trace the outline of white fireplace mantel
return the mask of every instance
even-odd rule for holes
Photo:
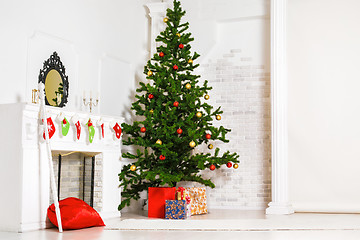
[[[48,224],[46,215],[47,209],[50,204],[50,177],[45,142],[42,138],[42,130],[39,126],[39,112],[40,106],[35,104],[18,103],[14,104],[0,104],[1,144],[1,158],[0,179],[2,196],[0,200],[0,230],[21,232],[25,231],[45,228]],[[116,209],[121,200],[118,179],[118,175],[121,170],[120,158],[121,154],[121,140],[116,138],[110,123],[116,122],[120,125],[124,120],[119,117],[93,115],[83,112],[73,112],[47,106],[47,116],[52,118],[55,125],[56,131],[50,141],[52,150],[59,152],[66,152],[77,151],[94,154],[102,154],[103,164],[102,169],[102,209],[100,214],[103,218],[120,217],[120,212]],[[55,119],[61,112],[70,122],[71,116],[77,115],[81,123],[81,135],[79,140],[76,139],[76,129],[72,122],[67,136],[62,136],[60,121]],[[88,131],[85,123],[91,118],[96,130],[93,142],[88,142]],[[100,118],[104,124],[104,138],[101,137],[101,128],[95,124]]]

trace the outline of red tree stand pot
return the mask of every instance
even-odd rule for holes
[[[168,200],[175,200],[175,196],[176,188],[174,187],[149,187],[148,190],[148,217],[151,218],[165,218],[165,201]]]

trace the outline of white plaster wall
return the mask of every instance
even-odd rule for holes
[[[239,40],[238,46],[243,47],[239,45],[249,39],[244,36],[239,36],[245,32],[239,32],[235,29],[238,22],[269,15],[270,4],[269,0],[200,0],[195,1],[191,0],[181,0],[182,7],[187,11],[183,21],[190,21],[189,30],[192,34],[195,40],[192,44],[192,49],[199,53],[201,55],[200,60],[208,56],[208,55],[216,45],[214,44],[221,45],[218,39],[223,39],[227,37],[227,41],[235,44]],[[234,27],[233,31],[228,31],[229,35],[224,36],[222,31],[225,29],[230,29]],[[256,41],[258,39],[252,39]]]
[[[16,0],[12,1],[0,1],[0,28],[2,32],[0,43],[0,78],[3,88],[2,94],[0,94],[0,103],[31,102],[31,89],[37,88],[38,75],[44,61],[51,55],[53,51],[57,51],[66,68],[66,72],[69,77],[70,85],[70,98],[67,108],[79,110],[86,110],[82,106],[80,99],[84,91],[92,91],[94,95],[103,88],[108,89],[110,85],[117,88],[121,87],[123,92],[129,91],[133,87],[134,71],[138,69],[142,70],[142,65],[147,56],[146,49],[148,30],[148,20],[144,5],[148,0],[135,1],[127,0],[117,1],[113,0],[97,1],[93,0],[89,1],[82,0],[78,1],[53,1],[37,0],[31,1]],[[121,98],[119,102],[117,96],[102,93],[101,97],[106,102],[113,101],[113,108],[122,109],[128,99]],[[113,82],[106,81],[109,75],[118,76]],[[113,113],[120,114],[122,110],[109,111],[109,109],[105,109],[106,114]],[[104,61],[104,56],[111,56],[114,61]],[[132,66],[124,71],[124,63]],[[97,106],[94,112],[101,112]],[[106,108],[101,103],[100,107]]]
[[[323,0],[288,0],[288,59],[289,93],[289,174],[290,200],[296,211],[355,212],[360,212],[360,177],[359,173],[360,165],[360,124],[360,97],[359,93],[360,85],[359,59],[360,51],[360,33],[359,28],[360,16],[358,12],[360,8],[360,2],[356,0],[335,0],[331,1]]]

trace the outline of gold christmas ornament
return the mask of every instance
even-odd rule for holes
[[[201,112],[197,112],[196,115],[199,119],[200,118],[202,117],[202,113]]]
[[[209,144],[208,147],[208,149],[213,149],[213,145],[211,144]]]
[[[148,111],[152,114],[154,113],[154,110],[152,109]]]
[[[131,171],[135,171],[136,170],[136,166],[135,165],[131,165],[130,169]]]
[[[166,17],[162,20],[166,23],[166,21],[167,23],[169,19]]]
[[[220,115],[216,115],[216,119],[219,120],[221,120],[221,116]]]
[[[233,166],[234,169],[237,169],[238,168],[238,164],[236,162]]]
[[[188,83],[185,85],[186,89],[191,89],[191,85],[192,84]]]
[[[211,97],[210,96],[206,94],[204,97],[205,100],[207,100]]]
[[[177,36],[180,37],[181,37],[181,34],[180,33],[176,33]]]
[[[156,142],[156,144],[162,145],[162,142],[159,138]]]
[[[190,58],[188,61],[189,64],[192,64],[193,62],[192,58],[191,60]]]
[[[150,69],[147,74],[149,77],[153,75],[153,73]]]
[[[190,147],[194,148],[196,145],[197,144],[193,141],[192,140],[189,144]]]

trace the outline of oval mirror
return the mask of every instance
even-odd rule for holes
[[[50,106],[59,106],[61,102],[63,90],[63,82],[59,72],[54,69],[51,69],[46,76],[45,83],[45,95]]]
[[[45,103],[50,106],[63,107],[67,103],[68,91],[68,78],[65,74],[65,69],[59,57],[55,51],[49,59],[44,62],[43,69],[40,70],[39,81],[40,82],[44,83],[45,87]]]

